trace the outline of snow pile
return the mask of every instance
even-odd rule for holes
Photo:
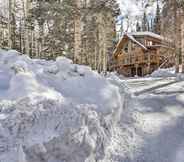
[[[177,74],[176,80],[179,81],[184,81],[184,74],[182,73],[178,73],[180,74]]]
[[[9,162],[94,162],[105,159],[106,155],[106,151],[111,141],[114,126],[119,120],[122,108],[122,97],[120,94],[119,89],[106,79],[97,73],[92,71],[89,67],[76,65],[69,60],[61,57],[55,61],[33,60],[26,56],[21,56],[15,51],[10,51],[6,52],[1,50],[0,53],[0,137],[0,161]]]
[[[175,70],[175,68],[170,68],[166,69],[159,69],[155,71],[151,74],[151,77],[176,77]]]

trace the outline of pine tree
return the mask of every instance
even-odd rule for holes
[[[154,21],[154,32],[160,35],[161,33],[161,20],[160,11],[160,7],[158,1],[159,0],[157,0],[157,4],[156,15]]]
[[[144,12],[142,23],[142,31],[148,31],[148,24],[146,12]]]
[[[147,29],[149,31],[151,31],[151,26],[149,21],[148,20]]]
[[[139,32],[141,31],[141,27],[139,23],[140,22],[137,22],[136,27],[136,31]]]
[[[175,57],[175,61],[176,73],[180,72],[179,71],[179,66],[181,58],[181,24],[182,18],[180,14],[180,9],[181,5],[178,2],[180,1],[176,0],[164,0],[164,4],[162,14],[163,14],[162,19],[163,17],[163,22],[162,20],[163,26],[162,33],[168,37],[173,40],[173,44]]]
[[[150,26],[150,28],[151,32],[154,32],[154,25],[153,18],[151,18],[150,23],[151,28]]]
[[[114,45],[115,45],[113,41],[116,37],[115,26],[116,28],[115,18],[120,12],[118,3],[114,0],[64,0],[39,0],[35,1],[27,0],[8,0],[9,4],[9,9],[7,29],[9,33],[6,39],[7,45],[9,44],[9,48],[14,47],[14,41],[18,51],[27,54],[31,57],[50,59],[54,59],[59,56],[63,55],[71,59],[80,64],[90,65],[94,69],[99,71],[106,71],[108,67],[108,62],[109,56],[113,53]],[[14,6],[15,8],[19,11],[14,11]],[[15,1],[16,5],[13,5]]]

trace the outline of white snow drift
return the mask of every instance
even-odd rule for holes
[[[90,67],[76,65],[70,60],[60,57],[55,61],[33,60],[26,56],[21,56],[15,51],[10,51],[6,52],[1,50],[0,53],[0,161],[5,162],[94,162],[105,159],[107,149],[113,133],[113,128],[119,119],[122,108],[122,99],[119,93],[119,89],[107,80],[89,68]]]
[[[161,68],[155,71],[151,74],[151,77],[176,77],[175,68],[174,67],[172,68],[161,69]]]

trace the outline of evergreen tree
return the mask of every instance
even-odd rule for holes
[[[139,23],[140,22],[137,22],[136,27],[136,31],[139,32],[141,31],[141,27]]]
[[[114,0],[63,0],[7,0],[8,4],[7,9],[7,23],[5,22],[7,26],[7,37],[5,38],[4,30],[2,36],[0,30],[0,35],[3,41],[0,40],[0,45],[5,48],[14,48],[21,52],[26,54],[33,58],[37,58],[54,59],[58,56],[63,55],[73,60],[77,63],[89,65],[94,69],[100,71],[107,71],[109,59],[112,54],[115,45],[113,41],[116,36],[115,28],[116,28],[115,18],[120,14],[119,4]]]
[[[156,15],[154,21],[154,32],[158,34],[161,34],[161,20],[160,11],[160,7],[158,2],[157,0],[157,4]]]
[[[151,28],[150,26],[151,30],[150,28],[151,32],[154,32],[154,26],[153,28],[154,22],[153,18],[151,18],[150,23]]]
[[[142,23],[142,31],[148,31],[148,24],[146,12],[144,12]]]
[[[72,0],[63,0],[62,2],[58,1],[52,2],[54,1],[47,1],[49,2],[42,1],[38,1],[34,8],[30,11],[32,16],[32,21],[36,21],[37,25],[38,23],[39,34],[37,38],[38,42],[39,49],[38,52],[39,57],[46,58],[54,58],[58,56],[59,55],[65,55],[73,53],[73,42],[74,38],[73,34],[74,30],[74,25],[73,21],[77,12],[76,6],[75,5]],[[73,56],[69,56],[70,58]]]
[[[149,21],[148,20],[147,29],[149,31],[151,31],[151,26]]]

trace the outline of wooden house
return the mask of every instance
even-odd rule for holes
[[[113,60],[111,64],[111,70],[114,70],[123,75],[128,77],[139,76],[144,76],[151,73],[160,67],[169,67],[174,65],[175,60],[174,49],[172,43],[172,41],[168,39],[154,33],[150,32],[136,32],[134,33],[125,33],[118,43],[113,53]]]

